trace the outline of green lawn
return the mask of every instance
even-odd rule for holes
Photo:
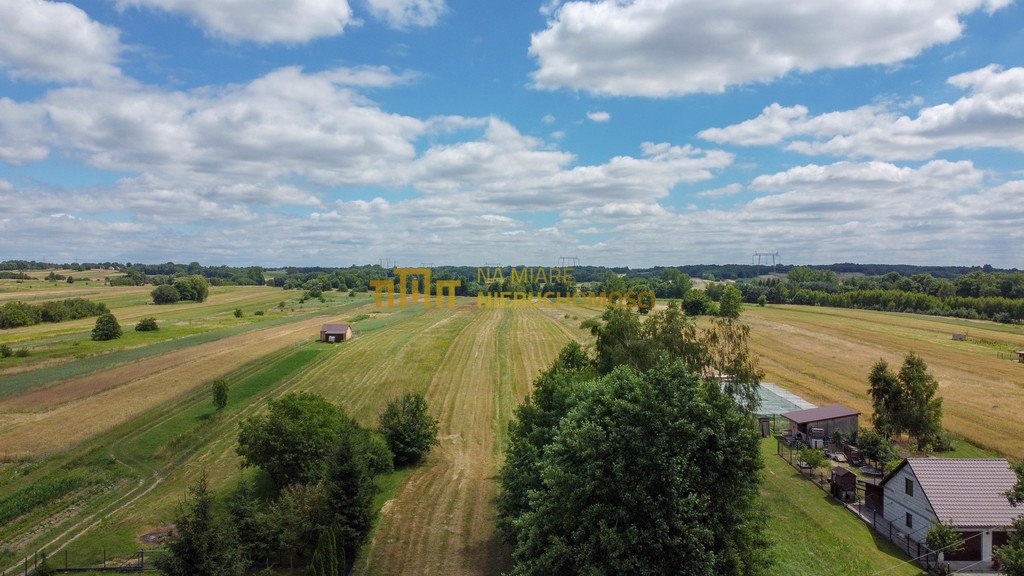
[[[877,537],[868,526],[801,475],[784,460],[776,455],[776,439],[768,438],[762,442],[762,453],[765,461],[764,480],[762,491],[765,504],[770,517],[769,532],[775,564],[770,573],[791,576],[815,576],[825,574],[833,576],[862,576],[885,571],[886,576],[917,576],[923,573],[912,565],[903,563],[908,559],[882,537]]]

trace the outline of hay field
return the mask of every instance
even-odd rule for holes
[[[570,339],[587,340],[578,320],[559,311],[531,309],[478,310],[473,299],[461,299],[456,310],[415,307],[382,311],[356,324],[357,338],[343,344],[327,345],[309,341],[322,318],[293,322],[149,358],[2,399],[0,445],[25,451],[52,452],[57,446],[68,451],[45,457],[23,480],[31,483],[80,462],[85,454],[103,455],[131,472],[101,495],[84,493],[68,496],[78,503],[64,516],[49,519],[37,533],[18,540],[18,545],[54,549],[71,539],[71,555],[80,557],[103,549],[133,551],[141,534],[168,523],[186,485],[204,470],[215,488],[226,489],[241,477],[235,447],[239,419],[262,410],[266,399],[291,391],[310,390],[324,395],[370,426],[387,401],[407,391],[425,391],[432,414],[440,420],[440,443],[422,466],[383,479],[389,486],[378,525],[356,571],[361,574],[494,574],[508,568],[508,552],[494,538],[494,480],[512,410],[528,392],[533,379]],[[212,419],[208,394],[201,385],[220,374],[228,378],[233,390],[227,411]],[[17,482],[0,487],[0,495],[18,490]],[[345,320],[361,311],[354,308],[339,316]]]
[[[798,306],[745,306],[742,318],[751,328],[753,349],[759,354],[768,379],[818,404],[842,403],[863,411],[862,421],[868,422],[871,413],[867,376],[874,363],[883,358],[898,370],[904,356],[912,351],[921,356],[939,381],[939,393],[944,399],[944,426],[979,446],[1018,459],[1024,457],[1024,365],[1017,362],[1013,350],[1024,349],[1024,326],[1019,326],[909,314]],[[953,332],[968,334],[967,342],[952,341]]]

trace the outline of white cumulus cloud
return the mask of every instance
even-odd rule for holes
[[[876,64],[895,64],[914,57],[927,48],[959,39],[963,31],[962,17],[983,8],[992,11],[1008,4],[1008,0],[923,0],[912,2],[821,0],[793,0],[785,2],[762,0],[723,0],[710,3],[702,0],[580,0],[563,4],[555,11],[546,28],[531,36],[530,54],[536,58],[538,67],[533,74],[534,86],[544,89],[568,88],[598,94],[661,97],[703,92],[716,94],[733,85],[771,81],[790,73]]]
[[[587,112],[587,118],[594,122],[601,123],[608,122],[611,118],[610,112],[602,111]]]
[[[704,130],[698,135],[709,141],[742,145],[785,145],[786,149],[802,153],[886,159],[927,159],[941,151],[966,148],[1009,148],[1024,151],[1024,67],[1005,69],[992,65],[948,78],[950,84],[970,93],[953,102],[921,107],[914,117],[900,113],[891,105],[871,105],[852,110],[812,115],[806,106],[785,107],[775,103],[765,108],[758,117],[730,126]]]
[[[119,8],[131,7],[152,8],[187,16],[210,35],[232,41],[252,41],[265,43],[280,42],[305,42],[316,38],[333,36],[341,33],[352,18],[352,12],[347,0],[116,0]]]
[[[95,22],[81,9],[68,3],[39,0],[0,0],[0,12],[4,22],[0,38],[0,66],[13,76],[38,80],[64,82],[87,82],[108,79],[120,75],[117,62],[121,48],[118,29]]]

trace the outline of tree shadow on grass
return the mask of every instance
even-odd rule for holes
[[[491,537],[486,540],[473,543],[459,550],[465,565],[472,567],[473,573],[488,576],[504,574],[510,572],[513,566],[512,559],[512,547],[502,542],[498,534],[492,533]]]

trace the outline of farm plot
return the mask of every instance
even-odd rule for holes
[[[811,307],[770,306],[765,308],[747,307],[742,319],[752,327],[752,347],[759,355],[768,379],[818,404],[837,402],[862,410],[866,422],[871,413],[867,376],[873,364],[882,358],[898,368],[905,354],[914,351],[923,358],[939,382],[939,393],[944,399],[944,426],[979,446],[1016,458],[1024,457],[1024,376],[1024,366],[1010,359],[1007,350],[1024,348],[1024,328],[984,322],[955,320],[917,315]],[[968,340],[963,342],[952,341],[952,332],[967,332]]]
[[[525,309],[479,310],[456,338],[438,366],[426,392],[432,410],[440,422],[440,446],[436,447],[427,463],[414,471],[394,499],[385,504],[380,522],[357,574],[495,574],[507,569],[508,554],[494,538],[494,476],[500,461],[505,431],[513,409],[528,392],[532,379],[554,359],[560,349],[571,339],[565,328],[537,310]]]
[[[315,339],[319,327],[329,316],[325,315],[248,333],[141,360],[137,362],[65,381],[50,387],[10,397],[0,402],[0,444],[9,455],[34,455],[61,450],[121,423],[157,405],[270,353],[306,340]]]

